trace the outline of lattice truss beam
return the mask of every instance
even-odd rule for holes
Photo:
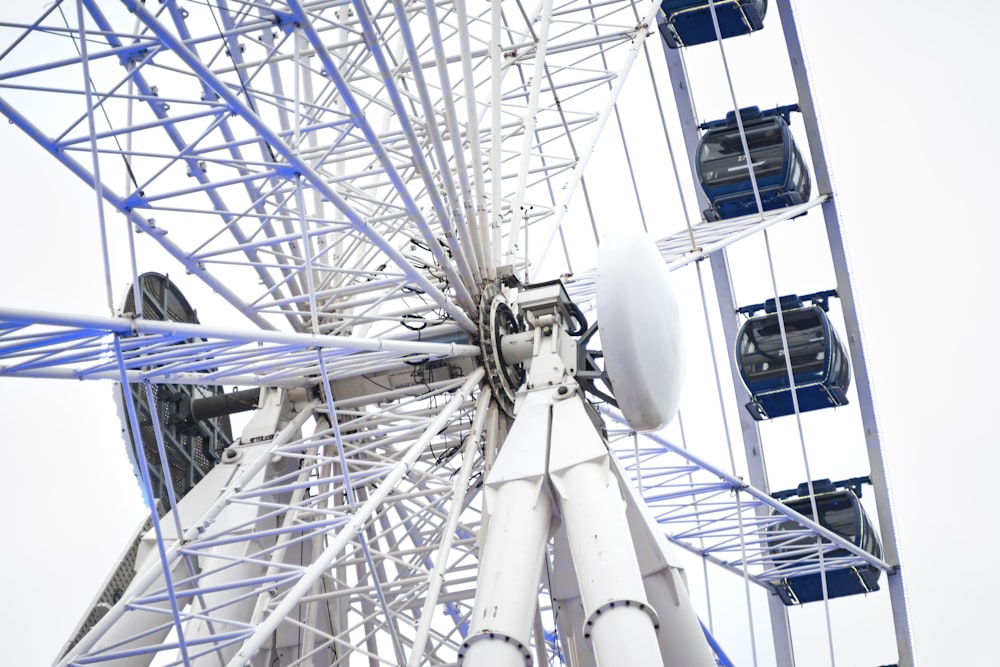
[[[449,379],[466,374],[481,351],[478,346],[462,342],[452,343],[382,338],[369,338],[216,328],[203,325],[140,319],[51,314],[46,312],[0,309],[0,375],[8,376],[143,381],[178,384],[268,386],[312,386],[321,382],[321,365],[339,382],[349,384],[357,378],[397,374],[418,376],[442,365],[450,366]],[[368,386],[351,390],[352,396],[365,396],[395,387]],[[454,327],[444,333],[468,341]]]
[[[84,379],[119,379],[117,362],[110,357],[113,337],[120,340],[123,364],[128,380],[210,385],[235,384],[254,386],[302,386],[318,383],[318,353],[339,380],[372,375],[452,358],[464,370],[480,352],[477,346],[460,342],[438,343],[417,339],[425,329],[412,326],[419,321],[410,319],[410,327],[374,338],[213,328],[202,325],[123,318],[105,318],[0,308],[0,375]],[[690,232],[678,232],[657,242],[665,262],[673,271],[760,230],[801,213],[826,199],[822,197],[763,220],[748,218],[696,225]],[[594,270],[584,271],[566,285],[574,300],[589,310],[596,292]],[[429,329],[435,337],[467,340],[455,326],[440,325]]]
[[[630,2],[468,6],[464,3],[330,2],[106,3],[86,0],[79,15],[74,3],[56,2],[32,25],[5,24],[0,71],[0,110],[101,194],[140,231],[150,234],[189,271],[202,278],[256,324],[343,333],[357,327],[397,328],[401,312],[418,314],[439,308],[467,327],[482,280],[494,277],[499,262],[520,261],[525,228],[552,216],[558,202],[554,184],[572,180],[582,136],[588,136],[631,43],[649,33]]]
[[[870,565],[887,572],[892,569],[889,565],[808,518],[790,510],[779,501],[689,451],[653,434],[636,435],[628,429],[620,415],[610,410],[601,411],[621,427],[609,430],[609,438],[630,477],[640,486],[644,499],[672,543],[716,565],[770,589],[789,577],[818,573],[822,570],[848,569]],[[801,529],[790,529],[789,520],[801,525]],[[773,557],[780,550],[780,560]]]
[[[479,506],[474,479],[483,471],[485,442],[499,443],[497,433],[485,438],[483,425],[472,425],[478,414],[486,418],[488,399],[480,394],[477,406],[468,396],[482,378],[482,370],[473,368],[387,396],[388,402],[363,390],[353,401],[307,404],[290,420],[297,429],[310,416],[317,424],[311,437],[292,437],[286,427],[259,455],[269,474],[257,477],[263,464],[227,481],[217,501],[202,511],[186,513],[182,504],[173,534],[185,534],[183,548],[170,535],[171,516],[161,519],[167,533],[159,535],[172,581],[145,580],[164,567],[155,558],[136,574],[135,590],[107,594],[120,623],[94,629],[94,640],[107,630],[113,639],[81,647],[80,663],[117,659],[127,652],[169,652],[181,645],[177,635],[193,618],[217,629],[182,644],[193,653],[229,650],[258,635],[261,619],[276,618],[275,637],[294,631],[313,635],[309,642],[327,659],[341,647],[366,645],[373,656],[410,655],[420,624],[419,610],[446,534],[453,542],[450,559],[436,571],[447,580],[440,597],[448,624],[427,626],[428,654],[447,665],[460,645],[472,601]],[[672,543],[769,589],[786,577],[871,564],[886,570],[888,566],[722,470],[659,438],[634,435],[625,428],[609,432],[611,443]],[[228,345],[262,348],[253,359],[265,360],[275,353],[290,363],[296,357],[295,340],[306,376],[334,378],[326,395],[334,402],[350,379],[351,368],[374,373],[367,346],[384,345],[389,363],[413,373],[422,365],[406,354],[438,352],[454,368],[479,350],[476,346],[268,333],[237,343],[204,326],[108,318],[102,331],[95,320],[90,329],[64,327],[48,334],[63,354],[99,356],[103,364],[78,375],[83,378],[116,377],[135,382],[175,378],[186,367],[191,381],[207,382],[205,366],[221,367],[192,336],[215,336],[214,355]],[[287,609],[275,606],[308,575],[312,588]],[[310,606],[337,610],[339,625],[321,626]],[[2,356],[15,359],[20,336],[13,327]],[[233,616],[248,599],[261,606],[256,618]],[[361,516],[356,509],[380,488],[388,494]],[[450,488],[459,459],[463,462],[461,499]],[[132,624],[120,622],[152,614],[134,635],[122,636]],[[790,517],[801,523],[801,531],[772,530]],[[148,533],[135,551],[150,554],[157,542]],[[128,341],[139,335],[147,337],[141,354],[133,354]],[[283,557],[292,548],[300,549],[294,565]],[[223,522],[216,518],[236,512],[242,519]],[[452,532],[446,528],[453,511],[457,522]],[[771,557],[775,548],[783,548],[781,562]],[[317,557],[321,551],[337,557],[325,562]],[[233,368],[242,370],[249,360],[241,357]],[[55,316],[45,315],[48,327],[57,324]],[[223,460],[220,470],[240,460]],[[302,399],[319,394],[307,388]],[[219,381],[225,373],[208,370]],[[41,314],[20,319],[38,322]]]

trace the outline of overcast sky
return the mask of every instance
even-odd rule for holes
[[[992,381],[998,373],[993,295],[1000,282],[995,252],[1000,238],[991,198],[1000,174],[995,157],[1000,144],[993,129],[999,41],[991,31],[1000,18],[996,4],[975,0],[955,6],[927,1],[797,3],[846,235],[885,447],[919,665],[987,664],[996,655],[991,640],[1000,588],[986,563],[996,544],[991,473],[1000,463]],[[16,655],[10,665],[46,665],[66,635],[141,514],[136,485],[124,456],[109,384],[8,380],[0,380],[0,403],[6,423],[0,481],[0,517],[7,529],[3,559],[7,603],[0,608],[3,643]],[[0,305],[82,313],[107,314],[92,194],[5,123],[0,129],[5,158],[0,165],[0,186],[5,204],[0,245]],[[766,107],[789,100],[748,100]]]

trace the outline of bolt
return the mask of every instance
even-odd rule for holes
[[[560,395],[565,395],[569,392],[569,388],[567,386],[563,385],[558,388],[557,393]]]

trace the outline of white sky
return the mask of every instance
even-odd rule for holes
[[[996,4],[973,0],[959,13],[938,2],[798,2],[799,19],[846,234],[886,453],[919,665],[987,664],[995,653],[991,640],[1000,585],[984,564],[998,542],[993,533],[991,471],[1000,469],[990,379],[998,376],[991,297],[1000,281],[995,252],[1000,232],[992,220],[990,196],[1000,175],[995,156],[1000,145],[992,128],[999,42],[990,29],[1000,17]],[[6,603],[0,609],[0,636],[10,665],[47,665],[140,516],[136,487],[123,453],[108,384],[6,380],[0,380],[0,410],[5,420],[0,486],[0,518],[7,529],[2,558]],[[0,305],[106,314],[93,196],[7,124],[1,127],[0,139],[7,157],[0,165],[0,187],[5,205],[0,246]],[[737,90],[741,103],[766,107],[790,100],[750,99]]]

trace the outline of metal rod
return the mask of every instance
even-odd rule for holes
[[[168,548],[164,548],[164,554],[161,561],[152,563],[143,571],[137,574],[130,585],[131,590],[146,591],[167,568],[178,556],[182,550],[192,548],[191,542],[198,536],[205,523],[213,520],[227,507],[232,496],[270,460],[270,456],[260,456],[237,477],[198,521],[185,531],[183,535]],[[105,615],[59,664],[67,665],[73,662],[77,657],[90,651],[109,629],[117,623],[129,608],[125,601],[120,601]],[[310,417],[318,401],[314,401],[304,407],[303,411],[297,414],[285,428],[275,436],[268,448],[273,451],[285,445],[294,436],[305,421]],[[166,547],[158,540],[160,547]]]
[[[354,538],[424,451],[438,432],[470,395],[485,373],[480,367],[468,379],[454,397],[440,412],[420,437],[409,449],[378,488],[357,511],[347,526],[330,541],[327,547],[302,574],[298,581],[285,594],[282,600],[255,630],[237,654],[228,662],[228,667],[243,667],[262,646],[318,579],[327,571],[350,540]]]
[[[542,0],[542,6],[539,18],[540,24],[535,52],[535,60],[527,106],[523,119],[523,133],[517,182],[511,211],[512,221],[507,246],[507,264],[516,264],[516,250],[527,251],[527,228],[525,232],[525,244],[523,248],[518,245],[523,214],[523,207],[529,167],[532,155],[532,145],[537,117],[540,88],[545,77],[545,61],[552,10],[553,0]]]
[[[431,283],[423,273],[407,261],[398,250],[373,228],[327,183],[325,179],[295,153],[282,138],[249,107],[234,90],[223,82],[188,49],[186,45],[167,30],[143,4],[134,0],[124,0],[128,10],[136,14],[149,29],[189,67],[201,78],[272,147],[286,159],[291,170],[300,174],[309,180],[311,185],[322,192],[334,205],[343,210],[354,228],[366,236],[378,247],[415,283],[468,331],[476,330],[476,326],[462,309]],[[323,63],[330,68],[329,75],[340,81],[346,91],[346,83],[341,80],[331,61]],[[317,35],[303,24],[305,33],[313,43],[320,43]],[[290,6],[300,15],[304,15],[304,10],[298,2],[291,1]],[[406,191],[404,186],[400,192],[405,196]],[[456,289],[461,291],[461,285],[455,285]],[[359,118],[364,116],[358,108]],[[466,301],[471,305],[471,300],[467,297]]]
[[[540,240],[536,240],[536,246],[533,257],[529,265],[536,274],[545,258],[567,211],[571,200],[582,179],[587,166],[596,148],[598,141],[610,115],[611,110],[616,103],[633,64],[641,50],[643,42],[650,32],[650,25],[654,23],[655,16],[660,9],[659,4],[654,3],[642,23],[636,27],[629,53],[618,73],[612,89],[599,114],[590,139],[581,153],[579,162],[574,166],[568,182],[563,188],[563,195],[555,210],[553,218],[546,222],[541,231]]]
[[[459,518],[464,509],[464,503],[460,501],[467,488],[480,439],[486,423],[491,396],[491,389],[484,387],[477,401],[474,420],[466,440],[462,465],[458,474],[453,481],[451,505],[439,547],[434,559],[434,566],[427,576],[428,589],[407,667],[419,667],[428,640],[433,614],[444,580],[445,570],[448,565],[448,558],[455,534]]]

